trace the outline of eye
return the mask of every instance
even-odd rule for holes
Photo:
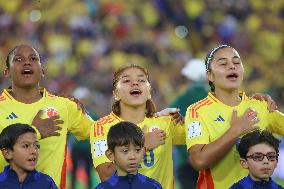
[[[29,59],[32,61],[38,61],[38,57],[34,56],[33,56]]]
[[[254,154],[253,157],[254,160],[257,161],[262,161],[263,159],[263,155],[261,154]]]
[[[122,149],[123,154],[124,153],[127,153],[128,151],[128,149]]]
[[[141,150],[141,148],[137,148],[136,151],[136,152],[140,152]]]
[[[35,145],[38,150],[40,149],[40,144],[37,144]]]
[[[131,81],[128,79],[125,80],[123,80],[123,83],[127,83]]]
[[[138,82],[146,82],[146,80],[144,79],[139,79]]]
[[[22,147],[25,148],[29,148],[29,145],[27,144],[23,144]]]
[[[15,57],[14,60],[18,62],[21,62],[22,60],[22,58],[20,57]]]

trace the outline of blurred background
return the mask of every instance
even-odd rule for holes
[[[208,51],[218,44],[228,44],[234,47],[240,53],[245,69],[245,78],[243,89],[249,94],[260,92],[270,94],[277,103],[279,109],[284,112],[284,81],[283,77],[284,69],[284,1],[274,0],[171,0],[59,0],[10,0],[0,2],[0,70],[4,70],[6,55],[16,44],[27,43],[33,45],[41,54],[43,65],[46,70],[46,76],[42,84],[49,90],[57,93],[67,93],[81,99],[94,119],[104,116],[111,110],[112,94],[112,72],[124,64],[131,62],[146,66],[150,72],[154,99],[159,110],[169,106],[193,83],[180,72],[189,60],[195,58],[204,59]],[[80,153],[90,153],[88,141],[78,142],[70,135],[69,140],[69,163],[68,188],[71,188],[73,177],[73,188],[83,189],[95,187],[99,181],[90,159],[80,156]],[[275,179],[284,186],[284,164],[281,160],[275,173]],[[174,154],[176,165],[180,166],[184,160],[177,149]],[[9,81],[0,75],[0,88],[8,87]],[[178,175],[175,180],[176,189],[182,188]]]

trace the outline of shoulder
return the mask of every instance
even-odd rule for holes
[[[36,181],[37,181],[43,184],[48,184],[46,185],[51,186],[52,189],[57,189],[57,187],[53,179],[48,175],[41,172],[35,171],[34,177]]]
[[[236,183],[232,185],[229,189],[245,189],[240,183]]]
[[[202,115],[206,112],[212,110],[213,107],[214,109],[214,104],[218,104],[218,102],[209,96],[207,96],[207,97],[195,103],[188,107],[187,112],[187,113],[186,117],[197,118],[198,118],[198,115]]]
[[[120,118],[113,113],[111,112],[110,114],[101,118],[96,121],[97,126],[98,125],[102,125],[115,123],[121,120],[120,119]]]
[[[273,180],[270,181],[272,181],[271,184],[272,188],[275,189],[284,189],[284,188]]]
[[[3,103],[12,101],[13,99],[10,95],[8,91],[8,89],[3,89],[0,94],[0,104],[4,104]]]
[[[146,183],[150,186],[148,187],[152,186],[153,189],[162,189],[162,188],[161,184],[157,181],[144,175],[138,173],[138,177],[139,181],[143,183]]]
[[[7,175],[5,171],[4,171],[0,173],[0,182],[4,182],[7,178]]]
[[[96,186],[95,189],[107,189],[110,187],[107,187],[108,185],[106,181],[100,183],[98,183],[100,184]]]
[[[217,102],[212,98],[210,96],[206,96],[208,97],[204,98],[201,100],[195,103],[188,107],[190,108],[187,109],[198,111],[196,110],[201,110]]]

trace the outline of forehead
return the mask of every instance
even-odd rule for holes
[[[235,56],[240,57],[238,53],[235,49],[228,47],[224,47],[226,48],[222,48],[216,51],[214,55],[214,59],[219,58],[230,58]]]
[[[17,47],[14,52],[14,54],[13,52],[14,56],[27,55],[35,55],[39,56],[38,52],[33,48],[29,46],[25,45],[23,45],[18,47]]]
[[[25,133],[19,136],[17,140],[17,144],[18,143],[25,141],[33,142],[37,141],[37,136],[36,134],[31,132],[26,132],[28,133]]]
[[[256,145],[255,145],[251,147],[250,148],[248,152],[249,153],[253,153],[258,152],[265,153],[263,154],[270,152],[276,152],[274,148],[270,145],[266,143],[261,143]]]
[[[137,76],[146,77],[146,75],[143,70],[137,67],[130,67],[132,68],[128,68],[122,71],[119,77],[121,78],[126,77],[133,76]]]

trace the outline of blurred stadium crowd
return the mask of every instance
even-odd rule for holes
[[[190,58],[205,58],[206,52],[217,44],[229,44],[239,51],[246,70],[244,90],[251,94],[255,92],[265,92],[270,94],[276,101],[280,110],[284,111],[284,81],[283,77],[284,69],[284,1],[274,0],[177,0],[146,0],[142,1],[132,0],[11,0],[7,1],[0,1],[0,54],[1,60],[0,69],[4,70],[6,54],[17,44],[26,43],[32,44],[41,54],[42,61],[46,71],[46,77],[43,82],[51,92],[72,94],[78,98],[82,99],[90,111],[96,111],[100,117],[110,111],[112,94],[112,72],[122,65],[130,62],[144,65],[149,69],[153,88],[153,96],[159,109],[166,107],[186,86],[186,81],[180,76],[180,70]],[[7,87],[8,82],[1,73],[0,80],[0,88]]]

